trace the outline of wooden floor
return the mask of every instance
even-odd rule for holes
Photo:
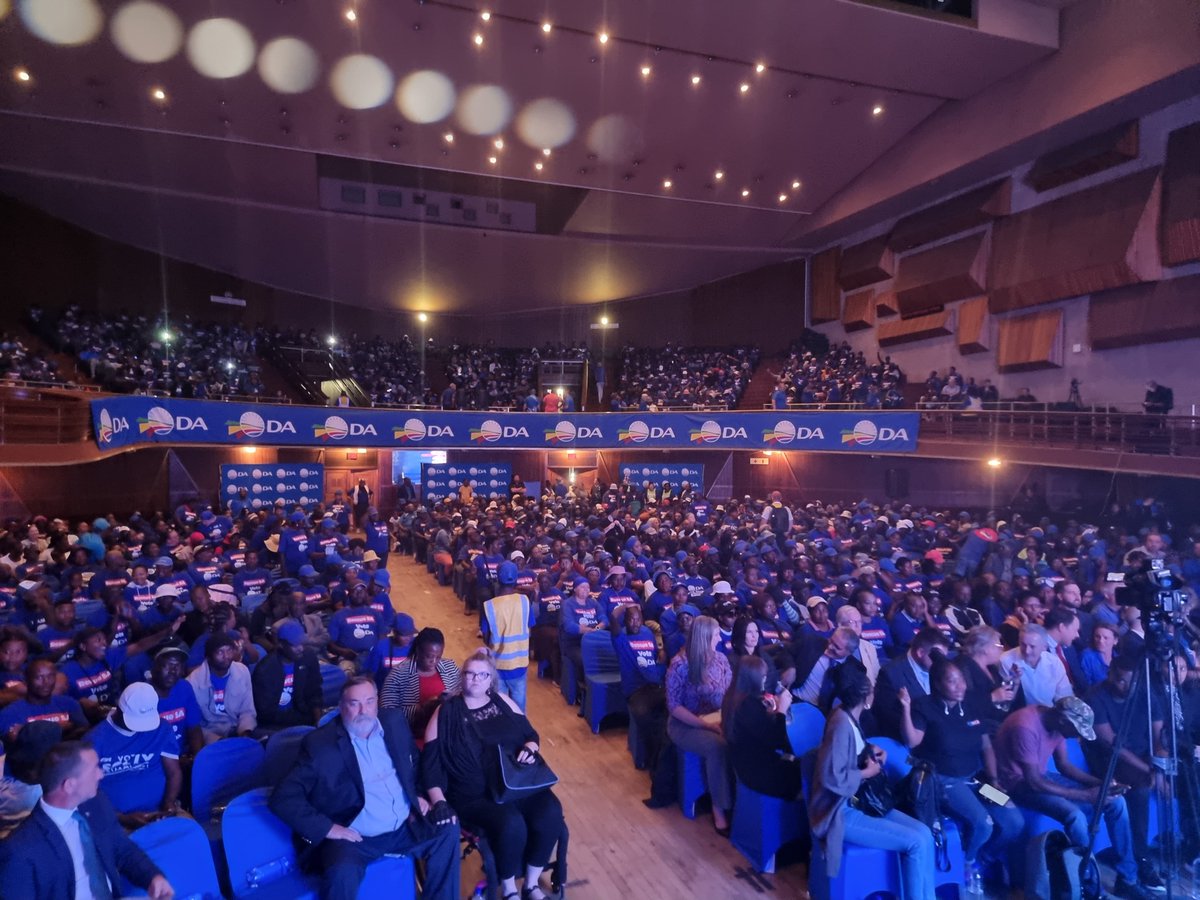
[[[638,900],[654,898],[694,898],[712,900],[739,897],[807,898],[805,867],[799,863],[784,867],[775,875],[758,875],[726,839],[715,834],[708,814],[689,822],[676,807],[651,811],[640,802],[649,795],[649,774],[635,769],[626,746],[626,728],[620,724],[609,725],[595,736],[574,707],[567,707],[554,683],[537,679],[531,666],[528,688],[528,717],[540,733],[543,754],[562,780],[555,790],[563,804],[570,832],[568,896],[573,900]],[[439,586],[423,567],[394,554],[389,561],[395,607],[413,616],[418,628],[432,625],[446,633],[446,653],[461,666],[463,659],[479,645],[476,616],[466,616],[452,589]],[[463,895],[467,898],[480,875],[475,856],[463,866]]]

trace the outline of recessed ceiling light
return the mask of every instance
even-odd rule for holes
[[[766,66],[762,63],[758,63],[755,67],[756,74],[762,74],[765,70]]]
[[[872,110],[872,115],[876,116],[880,116],[884,112],[884,108],[881,104],[876,104]]]
[[[721,170],[717,170],[714,175],[715,180],[719,181],[724,178],[724,172]]]
[[[748,198],[750,195],[750,190],[748,189],[743,189],[741,193],[742,198]]]
[[[18,82],[25,83],[29,83],[32,79],[28,70],[22,67],[19,67],[14,70],[14,77]]]
[[[544,166],[542,162],[538,160],[534,165],[535,170],[539,172],[543,170]]]
[[[545,33],[550,33],[553,27],[551,23],[547,21],[542,23],[541,30]]]
[[[779,202],[782,203],[786,202],[788,198],[787,194],[781,193],[778,198]]]
[[[504,142],[502,138],[498,138],[494,141],[494,145],[497,150],[502,150],[504,147]]]
[[[484,40],[483,35],[479,33],[474,33],[472,40],[476,46],[482,46]]]
[[[663,182],[663,187],[666,189],[671,189],[673,182],[669,179],[665,179]]]
[[[609,36],[607,32],[602,32],[598,34],[598,39],[601,44],[606,44],[609,40]]]
[[[801,186],[801,182],[798,180],[794,180],[791,185],[793,190],[798,190]]]
[[[419,322],[424,323],[428,322],[428,315],[424,312],[419,312],[417,316]]]
[[[691,82],[693,86],[699,85],[701,81],[701,77],[698,75],[693,75],[691,78]]]
[[[357,15],[356,11],[352,8],[345,11],[345,18],[349,21],[354,23],[357,19]]]
[[[450,143],[454,143],[454,136],[453,132],[448,132],[444,134],[444,138],[445,142]]]
[[[642,77],[649,77],[652,71],[650,65],[643,65],[640,70]]]
[[[481,19],[486,22],[490,20],[491,16],[491,12],[486,10],[482,10],[480,14]]]
[[[749,91],[750,87],[749,83],[740,83],[739,89],[741,93],[745,93]]]
[[[550,148],[543,148],[542,152],[544,157],[548,157],[552,154],[550,153],[552,152]]]
[[[498,160],[496,156],[491,156],[488,158],[488,162],[493,165],[496,165]]]
[[[160,102],[166,101],[167,97],[165,90],[160,87],[153,88],[150,93],[153,100]]]

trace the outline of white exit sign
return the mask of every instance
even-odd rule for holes
[[[749,461],[751,465],[767,466],[770,462],[769,458],[763,457],[751,457]]]

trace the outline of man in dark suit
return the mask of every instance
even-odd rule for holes
[[[898,695],[900,688],[907,688],[909,696],[915,700],[917,697],[931,694],[929,672],[936,653],[947,654],[949,649],[949,640],[941,630],[928,626],[918,631],[905,655],[892,660],[881,670],[876,686],[872,709],[875,718],[877,733],[904,743],[904,737],[901,728],[901,706]]]
[[[152,900],[170,900],[175,894],[169,882],[148,857],[126,836],[108,799],[97,790],[103,774],[96,751],[82,742],[63,742],[50,749],[40,766],[40,780],[44,795],[30,815],[8,839],[0,843],[0,880],[6,900],[109,900],[120,896],[121,876],[143,889]]]
[[[395,853],[424,857],[427,865],[422,900],[459,900],[458,818],[437,789],[431,793],[432,804],[417,792],[418,756],[405,715],[400,709],[378,710],[377,686],[369,676],[349,679],[342,689],[338,716],[304,738],[298,764],[274,791],[269,806],[308,846],[304,856],[320,873],[324,900],[354,900],[368,864],[386,854]]]
[[[792,644],[792,652],[796,665],[796,675],[792,692],[796,698],[817,706],[827,711],[832,694],[831,671],[847,659],[856,655],[860,645],[858,634],[849,627],[836,628],[828,639],[815,635],[807,635]]]
[[[1079,652],[1076,646],[1082,626],[1082,620],[1073,608],[1067,605],[1058,605],[1047,612],[1042,622],[1047,634],[1047,650],[1059,658],[1078,697],[1085,695],[1089,687],[1087,679],[1083,672]]]
[[[322,698],[322,678],[319,664],[314,651],[305,647],[305,631],[298,622],[289,620],[276,630],[277,648],[257,664],[252,674],[252,686],[259,733],[269,732],[296,725],[315,725],[319,717]]]

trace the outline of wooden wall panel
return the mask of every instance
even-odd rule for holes
[[[875,323],[876,313],[874,295],[874,290],[868,289],[845,296],[842,322],[846,331],[857,331],[872,327]]]
[[[843,290],[853,290],[885,280],[893,276],[895,269],[895,253],[887,246],[887,237],[883,236],[851,247],[843,250],[839,270],[839,283]]]
[[[992,249],[989,276],[989,305],[993,314],[1016,310],[1159,278],[1161,270],[1155,232],[1159,215],[1159,169],[1152,168],[1060,198],[996,222],[992,230]]]
[[[967,300],[957,307],[957,329],[959,352],[964,355],[968,355],[990,350],[989,319],[986,295]]]
[[[912,342],[929,338],[948,335],[953,332],[954,322],[954,311],[944,310],[928,315],[905,319],[897,319],[879,324],[877,328],[878,343],[881,347]]]
[[[894,288],[902,316],[917,315],[940,307],[948,303],[979,294],[986,286],[987,259],[989,242],[985,233],[981,233],[903,257],[900,262]]]
[[[876,314],[878,318],[883,318],[898,315],[900,311],[898,302],[894,290],[888,290],[879,293],[876,297]]]
[[[1139,122],[1135,120],[1117,126],[1100,134],[1094,135],[1042,156],[1036,160],[1025,181],[1038,191],[1042,192],[1116,166],[1137,158],[1139,150]]]
[[[840,248],[834,247],[815,255],[812,259],[811,285],[809,318],[810,324],[819,324],[838,320],[841,315],[841,291],[837,281],[840,256]]]
[[[1167,265],[1177,265],[1200,260],[1200,122],[1171,133],[1168,139],[1166,162],[1164,170],[1161,239],[1162,261]]]
[[[1088,319],[1089,343],[1093,349],[1099,350],[1200,337],[1200,275],[1149,284],[1126,287],[1091,298]]]
[[[1011,209],[1011,179],[1006,177],[903,218],[897,223],[889,237],[888,244],[895,251],[902,252],[945,237],[983,225],[998,217],[1008,215]]]
[[[1062,333],[1063,313],[1060,309],[1046,311],[1000,320],[996,354],[998,371],[1008,373],[1061,367],[1063,337]]]

